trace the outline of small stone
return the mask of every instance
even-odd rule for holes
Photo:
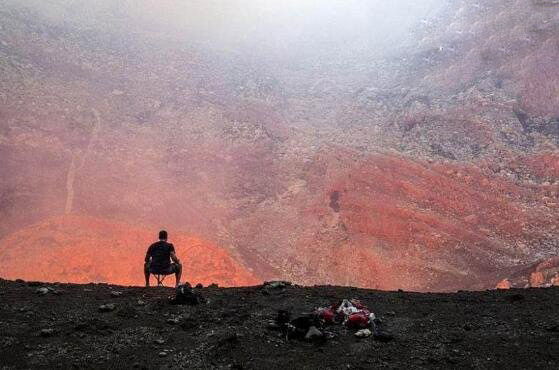
[[[263,287],[267,289],[282,289],[292,285],[292,283],[288,281],[268,281],[263,284]]]
[[[118,291],[111,291],[111,296],[114,297],[120,297],[122,294],[122,292]]]
[[[367,329],[363,329],[358,331],[354,334],[354,335],[359,338],[366,338],[372,335],[372,334],[371,330]]]
[[[269,321],[267,325],[267,328],[271,330],[279,330],[281,327],[277,322],[273,321]]]
[[[41,336],[44,337],[50,337],[54,335],[54,329],[49,328],[47,329],[42,329],[40,333]]]
[[[180,319],[178,318],[170,318],[165,321],[168,323],[174,325],[174,324],[178,324],[180,321]]]
[[[36,291],[37,294],[41,295],[45,295],[49,293],[51,291],[48,288],[44,287],[40,288],[39,287]]]
[[[321,338],[323,337],[323,333],[314,326],[311,326],[305,336],[305,339],[310,340]]]
[[[116,306],[113,304],[106,304],[99,306],[99,311],[102,312],[110,312],[115,310]]]
[[[156,342],[156,343],[161,345],[165,343],[165,340],[161,339],[158,339],[154,341]]]
[[[163,352],[159,352],[158,355],[160,357],[165,357],[169,354],[167,352],[161,351]]]
[[[146,302],[140,299],[137,301],[137,303],[139,306],[143,306],[146,305]]]

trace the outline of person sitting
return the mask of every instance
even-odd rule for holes
[[[175,274],[176,280],[176,286],[179,286],[182,270],[182,266],[179,259],[177,258],[173,244],[167,242],[168,234],[164,229],[159,232],[159,241],[154,243],[148,248],[145,259],[144,270],[146,287],[149,287],[150,274],[165,275]]]

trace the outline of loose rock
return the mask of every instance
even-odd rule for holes
[[[367,329],[363,329],[358,331],[354,334],[354,335],[359,338],[366,338],[372,335],[372,334],[371,330]]]
[[[102,312],[110,312],[115,310],[116,306],[113,304],[106,304],[99,306],[99,311]]]
[[[311,340],[323,338],[323,333],[314,326],[311,326],[305,336],[306,341],[307,340]]]
[[[43,287],[42,288],[38,288],[36,291],[37,294],[41,295],[45,295],[49,293],[51,291],[47,288]]]

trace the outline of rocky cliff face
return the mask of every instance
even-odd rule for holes
[[[126,245],[149,244],[146,235],[140,242],[136,236],[166,228],[182,242],[176,246],[187,251],[196,240],[224,258],[214,264],[214,254],[195,254],[200,264],[207,263],[224,284],[239,285],[270,278],[283,278],[305,283],[335,283],[387,289],[443,290],[494,287],[500,280],[540,260],[557,255],[557,224],[559,115],[557,50],[558,5],[551,1],[441,2],[437,13],[414,25],[390,52],[355,33],[339,52],[324,52],[312,35],[284,50],[261,35],[250,45],[237,40],[255,35],[233,35],[225,48],[222,34],[202,34],[153,21],[146,12],[155,6],[147,1],[138,3],[99,1],[95,5],[73,1],[25,2],[2,0],[0,14],[0,150],[2,177],[0,181],[0,258],[14,279],[21,263],[37,265],[48,247],[40,240],[53,238],[50,223],[77,230],[79,250],[112,248],[100,223],[126,225],[111,234]],[[90,279],[122,283],[142,283],[136,272],[106,271],[98,254],[77,259],[68,252],[69,244],[57,242],[47,249],[69,267],[64,274],[34,276],[21,272],[23,278],[78,281]],[[165,0],[155,8],[172,15],[174,2]],[[201,270],[190,279],[205,281],[208,272]],[[139,267],[143,252],[131,255]]]

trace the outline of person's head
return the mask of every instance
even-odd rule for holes
[[[162,240],[167,240],[168,236],[168,235],[167,231],[163,230],[162,229],[159,233],[159,239]]]

